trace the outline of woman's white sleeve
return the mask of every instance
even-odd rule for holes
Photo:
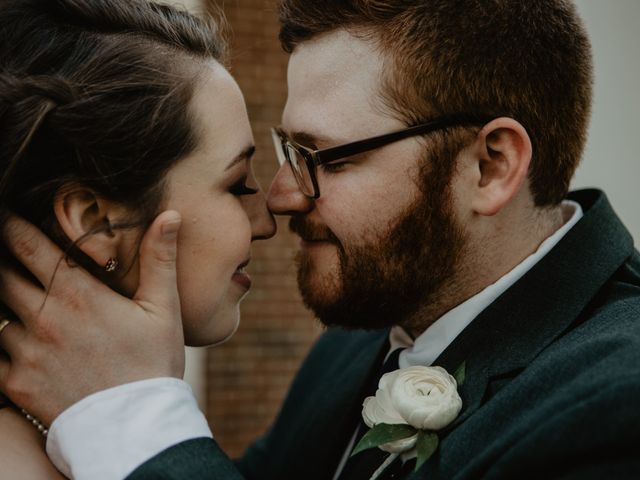
[[[169,447],[190,439],[206,437],[212,438],[211,431],[203,414],[199,409],[190,386],[182,380],[171,378],[157,378],[127,384],[99,392],[89,396],[64,411],[51,425],[46,446],[47,454],[56,467],[66,476],[78,480],[121,480],[142,464]]]

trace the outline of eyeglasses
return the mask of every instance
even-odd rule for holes
[[[337,160],[376,149],[404,139],[454,127],[464,127],[481,126],[488,122],[492,119],[461,114],[444,117],[440,117],[425,123],[389,133],[321,150],[314,150],[304,146],[291,139],[278,127],[271,129],[274,144],[279,164],[289,163],[302,193],[309,198],[317,199],[320,195],[316,172],[317,166]]]

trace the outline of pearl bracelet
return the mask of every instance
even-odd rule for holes
[[[47,427],[36,418],[30,414],[24,409],[21,409],[21,413],[26,417],[26,419],[32,423],[44,437],[47,437],[48,433],[48,431]]]

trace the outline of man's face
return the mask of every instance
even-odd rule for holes
[[[321,196],[315,200],[308,199],[299,190],[289,166],[285,164],[277,173],[269,192],[268,205],[274,213],[291,215],[290,228],[301,237],[301,248],[297,256],[299,267],[298,282],[304,301],[324,323],[361,328],[376,328],[399,323],[429,301],[453,272],[464,241],[453,215],[447,186],[439,179],[430,180],[421,169],[428,150],[419,138],[410,138],[366,153],[318,167],[317,175]],[[342,31],[337,31],[300,44],[291,56],[288,73],[289,96],[283,115],[282,129],[289,137],[310,148],[322,149],[405,128],[404,124],[383,107],[378,90],[383,64],[382,59],[371,44]]]

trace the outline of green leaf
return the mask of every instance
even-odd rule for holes
[[[414,472],[419,470],[422,465],[431,457],[438,447],[439,441],[438,436],[434,433],[422,430],[418,434],[417,444],[416,442],[417,457],[416,466]]]
[[[409,425],[405,424],[378,424],[366,433],[358,443],[354,449],[351,455],[352,456],[364,450],[377,447],[384,444],[406,438],[410,437],[416,434],[417,430]]]
[[[463,362],[456,370],[453,376],[457,382],[457,386],[460,387],[464,384],[466,375],[466,362]]]

